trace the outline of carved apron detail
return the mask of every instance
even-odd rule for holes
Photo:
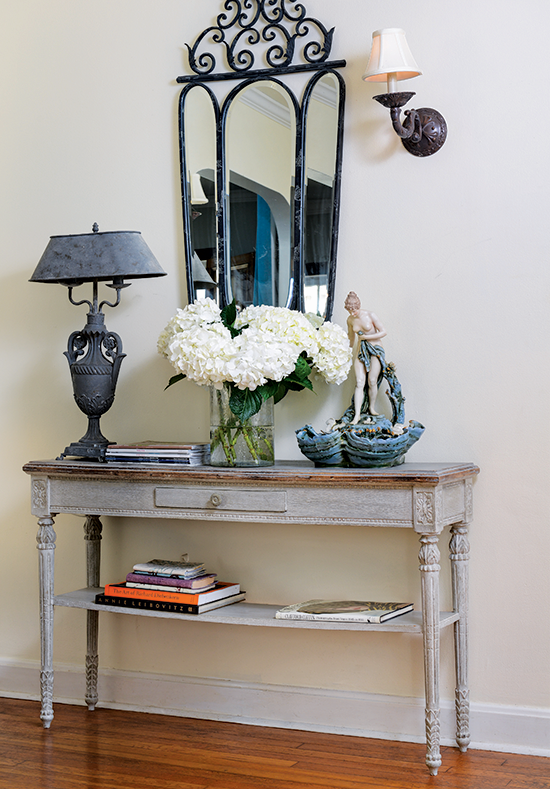
[[[435,521],[435,497],[433,492],[418,491],[415,496],[415,520],[419,526],[433,525]]]
[[[466,523],[471,523],[473,516],[473,479],[465,480],[465,519]]]
[[[47,501],[48,497],[47,495],[48,487],[45,480],[33,480],[32,485],[31,496],[32,506],[34,510],[45,510],[47,507]]]

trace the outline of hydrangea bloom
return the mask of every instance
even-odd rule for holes
[[[200,299],[178,311],[161,333],[158,340],[158,352],[169,360],[177,372],[186,376],[200,385],[220,387],[227,382],[242,390],[247,389],[253,391],[269,382],[280,382],[294,372],[299,357],[303,354],[316,371],[329,383],[343,383],[351,366],[351,351],[346,333],[338,326],[313,316],[314,320],[299,312],[280,307],[264,306],[250,306],[237,315],[234,326],[241,333],[234,337],[222,321],[220,310],[212,299]]]
[[[321,374],[328,383],[340,384],[346,379],[350,369],[352,357],[352,351],[347,334],[339,325],[330,322],[326,322],[317,329],[319,351],[313,359],[315,369]]]

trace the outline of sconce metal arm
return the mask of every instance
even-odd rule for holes
[[[385,107],[390,110],[390,115],[393,127],[398,136],[403,140],[410,140],[416,143],[420,140],[422,133],[418,112],[414,109],[405,111],[406,119],[403,125],[401,122],[401,108],[416,94],[413,92],[395,92],[391,93],[381,94],[372,97]]]
[[[392,120],[392,124],[395,131],[402,140],[409,140],[413,143],[418,143],[422,136],[422,131],[420,117],[417,111],[413,109],[405,111],[406,119],[402,125],[400,117],[401,113],[400,107],[390,108],[390,115]]]
[[[397,92],[393,93],[381,94],[372,97],[378,102],[389,109],[393,127],[395,131],[401,139],[404,146],[409,152],[416,156],[423,157],[429,156],[438,151],[444,143],[447,135],[447,125],[444,117],[437,111],[431,108],[410,109],[405,111],[405,119],[402,124],[400,119],[401,109],[416,93],[413,92]]]

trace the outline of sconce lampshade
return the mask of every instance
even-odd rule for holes
[[[363,76],[363,80],[371,82],[385,82],[390,74],[397,81],[409,79],[422,74],[411,53],[407,43],[404,30],[397,28],[389,28],[375,31],[372,35],[372,47],[366,70]]]
[[[30,280],[32,282],[58,283],[70,286],[92,281],[121,280],[162,276],[166,275],[139,232],[135,231],[120,231],[118,232],[94,232],[86,234],[59,236],[52,236]]]
[[[208,203],[208,199],[205,194],[202,185],[201,178],[199,173],[195,173],[191,175],[191,181],[190,185],[191,189],[191,205],[197,205],[206,204]]]

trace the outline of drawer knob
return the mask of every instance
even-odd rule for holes
[[[218,507],[221,503],[222,500],[220,495],[216,494],[212,494],[210,498],[210,502],[214,507]]]

